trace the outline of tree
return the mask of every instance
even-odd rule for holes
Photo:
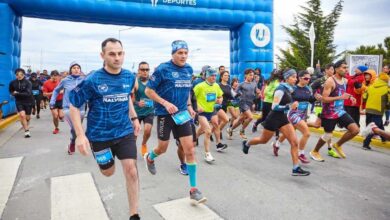
[[[352,51],[347,51],[347,53],[354,54],[374,55],[383,55],[383,64],[390,64],[390,37],[386,37],[384,40],[384,44],[380,43],[375,46],[376,45],[362,45]]]
[[[321,8],[321,0],[307,0],[307,6],[300,6],[304,11],[294,16],[294,23],[289,26],[282,26],[282,29],[286,31],[290,38],[288,42],[288,49],[283,49],[279,48],[282,56],[276,56],[280,61],[280,67],[285,68],[286,67],[300,69],[305,69],[310,66],[311,52],[310,42],[308,33],[312,22],[314,23],[315,33],[316,37],[315,42],[314,59],[315,63],[318,59],[321,64],[326,64],[331,62],[337,58],[336,51],[336,47],[333,43],[334,39],[334,31],[341,13],[343,6],[343,0],[339,0],[331,12],[325,16]]]

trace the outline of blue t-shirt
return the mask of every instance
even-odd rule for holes
[[[176,106],[178,109],[178,111],[182,111],[187,110],[187,103],[192,85],[191,81],[192,77],[193,71],[192,67],[188,64],[183,67],[176,66],[172,61],[168,61],[168,62],[160,64],[150,78],[147,84],[147,87],[155,91],[160,97]],[[156,103],[155,108],[155,115],[167,115],[169,114],[164,107],[158,103]]]
[[[100,69],[87,76],[87,78],[71,91],[69,98],[71,104],[79,109],[84,103],[88,101],[89,111],[88,115],[86,135],[90,141],[107,141],[123,137],[133,132],[133,128],[131,120],[129,118],[129,105],[130,95],[135,83],[135,75],[129,71],[124,69],[121,70],[120,74],[109,74],[105,69]]]

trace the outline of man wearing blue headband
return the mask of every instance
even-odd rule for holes
[[[177,40],[172,43],[172,60],[161,64],[157,68],[150,78],[146,86],[145,94],[156,103],[155,108],[155,114],[157,115],[158,147],[145,154],[144,158],[149,172],[154,175],[156,174],[155,159],[162,154],[166,152],[169,144],[170,134],[172,132],[175,139],[179,139],[184,151],[190,183],[190,198],[192,202],[196,204],[205,202],[207,200],[196,187],[196,170],[197,168],[194,149],[193,138],[193,133],[191,125],[191,120],[196,115],[191,105],[190,92],[192,85],[191,81],[193,73],[192,67],[186,63],[188,56],[188,46],[186,42],[181,40]]]

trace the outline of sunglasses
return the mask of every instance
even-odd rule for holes
[[[140,69],[140,71],[149,72],[151,70],[149,69]]]
[[[302,79],[307,81],[311,79],[312,78],[306,77],[302,78]]]

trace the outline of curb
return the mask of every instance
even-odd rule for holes
[[[16,113],[15,115],[9,116],[4,119],[0,120],[0,131],[3,130],[15,122],[19,120],[19,117]]]
[[[390,149],[390,142],[382,143],[382,141],[377,139],[372,139],[370,146],[373,146],[383,148]],[[357,135],[351,140],[355,142],[363,143],[363,142],[365,138],[359,135]],[[319,129],[313,128],[309,128],[310,131],[316,133],[323,134],[324,132],[323,128],[317,128]],[[333,137],[335,137],[339,138],[343,136],[344,132],[337,131],[333,131]]]

